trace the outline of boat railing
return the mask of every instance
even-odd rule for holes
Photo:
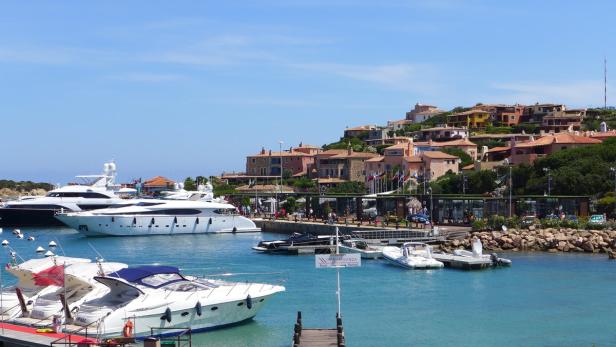
[[[192,329],[183,327],[150,327],[151,332],[150,337],[155,338],[162,342],[163,341],[169,341],[176,342],[175,346],[180,347],[187,346],[192,347]],[[169,337],[165,337],[164,331],[168,331],[171,330],[182,330],[179,334]],[[153,333],[156,330],[160,332],[157,334]]]
[[[94,324],[99,322],[95,321],[95,322],[89,324],[69,333],[65,333],[65,336],[51,342],[50,346],[66,346],[70,347],[73,346],[77,346],[84,340],[89,340],[88,328]],[[72,338],[80,338],[77,340],[72,342]],[[80,334],[83,332],[85,334]]]

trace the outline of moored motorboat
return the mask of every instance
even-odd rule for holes
[[[401,247],[388,246],[384,247],[382,253],[384,259],[395,265],[412,269],[427,269],[440,268],[445,267],[443,263],[433,258],[432,255],[431,247],[424,243],[414,242],[404,243]]]
[[[78,326],[89,326],[95,328],[104,337],[121,334],[128,320],[134,329],[131,334],[137,337],[150,336],[151,328],[160,328],[165,329],[157,332],[170,335],[178,334],[188,328],[193,332],[203,331],[228,326],[252,319],[271,296],[286,289],[281,286],[259,283],[232,283],[218,280],[202,279],[182,275],[177,268],[168,266],[143,266],[126,268],[107,276],[96,277],[97,281],[108,287],[110,291],[107,295],[82,304],[74,322]]]
[[[365,240],[357,239],[347,239],[349,240],[344,240],[340,243],[339,248],[339,253],[359,253],[361,256],[361,258],[368,259],[377,259],[382,257],[383,246],[368,244]]]
[[[257,245],[252,247],[253,250],[260,252],[271,253],[288,251],[289,247],[308,246],[315,246],[334,245],[334,238],[330,235],[316,235],[308,233],[293,233],[289,238],[278,240],[268,240],[260,241]]]

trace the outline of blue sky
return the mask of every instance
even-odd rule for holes
[[[318,145],[337,140],[346,126],[400,119],[415,102],[435,104],[443,108],[486,102],[521,103],[562,102],[572,106],[594,106],[603,104],[603,56],[616,63],[613,17],[616,3],[608,1],[376,1],[256,1],[101,1],[97,2],[67,1],[39,2],[5,1],[0,4],[0,154],[0,178],[29,179],[66,183],[75,174],[98,173],[106,160],[115,159],[122,180],[163,174],[173,179],[244,169],[244,155],[257,152],[262,146],[277,148],[279,139],[288,147],[302,142]],[[616,90],[608,89],[608,101],[616,99]]]

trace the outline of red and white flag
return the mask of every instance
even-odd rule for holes
[[[57,265],[41,271],[33,275],[34,284],[38,286],[51,286],[49,285],[64,286],[64,265]]]

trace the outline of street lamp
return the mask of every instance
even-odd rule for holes
[[[504,162],[509,168],[509,218],[513,217],[512,216],[512,192],[513,188],[512,171],[512,166],[513,166],[510,162],[508,158],[507,157],[504,161]]]
[[[550,168],[543,168],[543,171],[547,173],[548,179],[547,184],[548,182],[548,190],[547,195],[550,196],[551,194],[551,175]]]
[[[282,199],[282,193],[283,175],[283,154],[282,149],[283,141],[281,140],[279,141],[280,155],[280,184],[279,188],[280,194],[280,199]]]

